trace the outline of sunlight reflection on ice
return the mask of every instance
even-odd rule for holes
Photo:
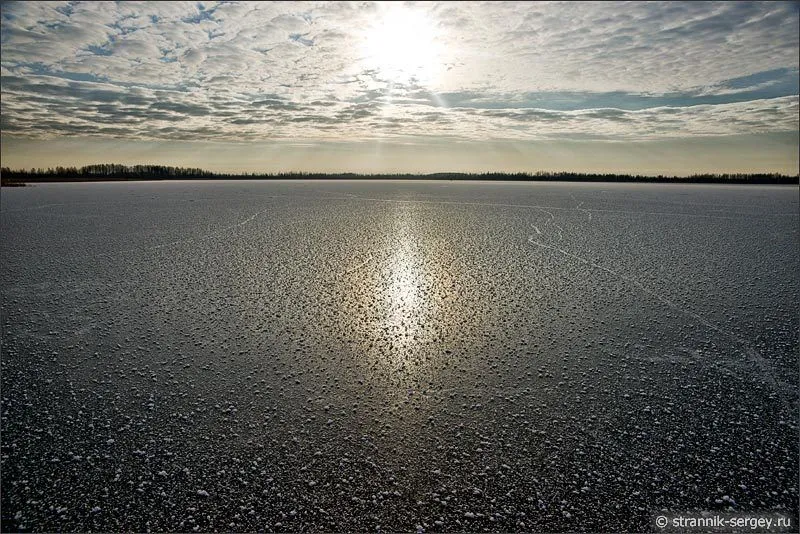
[[[415,241],[404,218],[400,218],[399,226],[395,231],[395,243],[389,258],[384,267],[384,282],[386,290],[383,299],[386,316],[384,326],[389,328],[394,347],[408,347],[407,343],[418,334],[423,319],[427,314],[430,303],[426,297],[424,290],[425,275]]]
[[[378,338],[386,343],[388,350],[387,365],[396,370],[404,369],[405,373],[411,373],[418,366],[420,359],[420,352],[426,340],[426,324],[435,318],[436,310],[430,291],[430,286],[423,256],[423,251],[414,232],[414,222],[406,210],[397,214],[391,236],[392,245],[387,258],[383,264],[376,292],[379,296],[380,316]]]
[[[422,274],[417,260],[408,243],[404,242],[398,250],[394,251],[388,265],[388,281],[387,306],[389,313],[387,324],[392,328],[407,331],[412,325],[418,310],[423,303],[423,297],[420,290],[420,278]]]

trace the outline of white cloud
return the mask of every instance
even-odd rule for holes
[[[726,87],[725,81],[768,71],[798,68],[798,7],[791,3],[421,3],[408,6],[427,17],[436,31],[437,56],[430,59],[436,74],[422,86],[410,79],[392,80],[362,61],[364,40],[388,5],[365,2],[299,2],[213,3],[177,2],[22,2],[3,5],[2,101],[5,134],[35,136],[75,134],[163,138],[266,139],[300,137],[318,139],[410,135],[433,135],[467,139],[579,137],[639,138],[737,134],[797,129],[797,96],[788,93],[746,102],[721,101],[695,106],[689,96],[729,96],[777,86],[774,81],[762,80],[749,87]],[[510,96],[539,92],[550,94],[604,93],[687,95],[686,104],[635,111],[600,109],[565,111],[519,107]],[[474,93],[471,103],[448,109],[413,96],[422,88],[432,95]]]

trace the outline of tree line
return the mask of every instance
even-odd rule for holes
[[[773,173],[715,173],[696,174],[684,177],[664,175],[560,172],[540,171],[532,173],[521,172],[447,173],[416,174],[410,173],[387,173],[371,174],[349,173],[284,172],[278,173],[217,173],[198,168],[191,168],[157,165],[96,164],[79,167],[61,167],[21,169],[0,168],[1,185],[18,185],[28,183],[156,180],[199,179],[229,180],[238,179],[311,179],[315,180],[336,179],[406,179],[510,181],[550,181],[595,182],[694,183],[798,184],[799,177]]]

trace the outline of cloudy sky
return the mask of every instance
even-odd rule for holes
[[[4,167],[39,167],[107,162],[188,165],[223,171],[403,171],[410,172],[575,170],[597,172],[687,173],[745,171],[798,173],[798,3],[700,2],[567,3],[175,2],[3,2],[2,7],[1,149]]]

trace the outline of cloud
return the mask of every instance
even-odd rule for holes
[[[144,139],[271,140],[278,139],[370,139],[376,136],[444,136],[454,139],[544,139],[565,138],[645,139],[797,131],[798,7],[792,3],[527,3],[421,3],[408,8],[422,11],[436,29],[437,53],[429,59],[436,74],[430,80],[396,79],[364,61],[366,35],[388,6],[379,3],[317,2],[144,2],[21,2],[2,5],[2,96],[3,134],[36,138],[83,135]]]

